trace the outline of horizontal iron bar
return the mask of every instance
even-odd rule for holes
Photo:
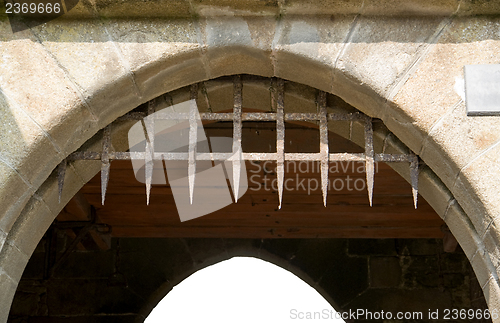
[[[287,121],[316,121],[320,119],[320,114],[316,113],[285,113],[284,116],[284,120]]]
[[[362,120],[366,118],[367,117],[357,112],[353,113],[329,113],[326,118],[330,121],[353,121]]]
[[[330,162],[335,161],[365,161],[365,155],[362,153],[330,153],[329,156],[329,160]]]
[[[410,162],[412,158],[410,154],[375,154],[374,157],[375,161],[388,162]]]
[[[276,113],[244,112],[242,115],[242,121],[276,121]],[[158,120],[189,120],[189,113],[170,112],[159,110],[153,115],[153,119]],[[320,119],[320,113],[284,113],[284,121],[316,121]],[[356,112],[354,113],[331,113],[327,114],[327,119],[330,121],[352,121],[361,120],[365,118],[362,114]],[[233,113],[220,113],[204,112],[199,114],[201,120],[212,121],[233,121]],[[130,112],[118,118],[117,120],[140,120],[148,116],[148,113],[142,112]]]
[[[72,160],[70,161],[79,160],[100,160],[101,158],[101,153],[95,152],[83,151],[80,151],[72,153],[67,157],[67,160]]]
[[[329,162],[342,161],[366,161],[364,153],[329,153]],[[108,155],[110,160],[144,160],[147,155],[143,152],[110,152]],[[285,160],[290,161],[321,161],[321,153],[285,153]],[[410,162],[411,155],[407,154],[375,154],[374,159],[381,162]],[[188,160],[188,153],[176,152],[155,152],[152,160]],[[232,160],[233,152],[226,153],[196,153],[196,160]],[[277,153],[242,153],[242,159],[252,161],[277,160]],[[95,152],[76,152],[68,155],[68,160],[100,160],[102,154]]]

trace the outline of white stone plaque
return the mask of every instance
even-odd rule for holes
[[[464,66],[467,115],[480,115],[491,116],[500,115],[500,64],[493,65],[466,65]]]

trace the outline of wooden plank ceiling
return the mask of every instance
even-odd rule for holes
[[[290,166],[285,175],[290,189],[284,189],[283,207],[278,210],[278,195],[271,183],[276,176],[272,162],[258,164],[246,162],[247,172],[251,177],[247,191],[239,201],[208,215],[185,222],[180,222],[170,185],[152,185],[150,205],[146,205],[145,185],[136,180],[130,161],[114,161],[111,165],[110,178],[105,205],[101,205],[100,174],[96,176],[84,186],[76,197],[58,217],[58,221],[82,221],[71,209],[71,205],[82,204],[82,198],[95,207],[98,221],[110,225],[113,237],[200,237],[223,238],[443,238],[441,227],[444,223],[424,199],[419,197],[418,209],[414,210],[410,185],[386,164],[379,163],[375,177],[373,207],[369,206],[366,188],[360,191],[354,188],[354,180],[361,179],[357,183],[359,189],[366,175],[358,170],[361,164],[331,164],[330,181],[338,179],[328,193],[327,207],[323,207],[320,185],[313,190],[315,183],[320,183],[319,169],[310,164],[308,173],[303,171],[307,165],[302,163],[301,168]],[[276,135],[274,123],[244,122],[242,146],[245,152],[276,152]],[[302,124],[286,124],[286,152],[319,152],[319,133],[317,128],[306,127]],[[362,152],[361,148],[330,132],[330,152]],[[213,123],[205,127],[207,136],[232,136],[232,123]],[[308,179],[311,184],[309,195],[307,188]],[[267,186],[263,185],[267,176]]]

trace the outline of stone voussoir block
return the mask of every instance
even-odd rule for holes
[[[4,232],[9,232],[10,229],[15,221],[17,216],[21,210],[20,210],[28,200],[34,191],[31,185],[21,178],[19,174],[10,167],[4,163],[0,162],[0,208],[2,211],[0,218],[0,230]]]
[[[474,224],[481,237],[492,220],[497,218],[500,207],[500,202],[498,198],[498,192],[500,189],[500,184],[498,180],[500,177],[500,166],[498,162],[500,155],[500,145],[496,142],[494,145],[483,149],[486,151],[462,168],[453,186],[452,191],[456,198],[460,200],[461,204],[466,212],[470,215],[471,220]],[[487,131],[486,127],[484,134],[488,135]]]
[[[29,260],[30,256],[20,251],[17,247],[7,243],[4,247],[0,253],[0,262],[2,265],[2,270],[10,277],[15,281],[19,281],[21,278],[24,270]]]
[[[269,77],[274,75],[274,71],[272,59],[272,45],[277,23],[275,18],[255,17],[211,17],[200,20],[200,28],[204,57],[208,72],[211,78],[215,78],[221,76],[235,74],[251,74]]]
[[[482,286],[483,293],[487,304],[489,308],[492,313],[496,312],[495,317],[492,317],[492,322],[496,323],[500,322],[499,312],[500,306],[500,291],[499,282],[495,279],[490,279],[486,285]]]
[[[491,258],[490,260],[489,254],[486,250],[481,248],[476,252],[470,261],[475,274],[480,286],[484,286],[488,281],[493,278],[493,274],[490,269],[492,269]]]
[[[467,215],[460,206],[456,200],[451,200],[444,217],[444,220],[454,236],[455,236],[464,252],[470,260],[479,248],[483,248],[481,241],[474,226]]]
[[[10,231],[6,242],[16,247],[24,254],[31,255],[33,251],[57,215],[54,214],[42,199],[35,194],[28,202]]]
[[[342,50],[344,42],[349,32],[354,16],[338,16],[332,17],[324,16],[320,18],[301,18],[291,16],[283,18],[277,26],[274,42],[273,53],[275,68],[275,74],[280,77],[311,86],[330,93],[334,87],[333,80],[333,70],[336,59]]]
[[[453,199],[453,196],[449,190],[439,178],[428,166],[423,166],[425,167],[420,168],[419,179],[419,192],[424,198],[432,207],[441,218],[444,218],[446,210],[451,199]]]
[[[16,291],[17,286],[18,282],[14,280],[5,273],[0,266],[0,322],[7,322],[8,317],[13,298]]]
[[[497,223],[498,219],[494,219],[490,225],[482,238],[485,248],[487,251],[493,265],[498,271],[500,267],[500,236]]]

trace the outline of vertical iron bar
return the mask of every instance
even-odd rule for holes
[[[198,128],[196,116],[197,110],[196,100],[197,96],[198,89],[197,84],[191,85],[191,100],[189,114],[189,137],[188,166],[188,170],[189,192],[190,204],[193,204],[194,190],[195,177],[196,169],[197,133]]]
[[[241,76],[239,75],[234,77],[233,82],[234,97],[233,118],[233,145],[232,149],[233,153],[232,167],[233,175],[233,190],[235,202],[238,201],[241,171],[241,157],[242,121],[242,83]]]
[[[281,209],[282,203],[283,192],[284,174],[284,144],[285,136],[284,113],[284,82],[282,79],[278,79],[277,84],[278,97],[277,100],[277,139],[277,180],[279,200],[279,209]]]
[[[327,111],[326,102],[326,92],[321,91],[318,97],[318,101],[320,120],[319,118],[320,126],[319,124],[320,132],[320,143],[321,165],[321,179],[323,202],[324,206],[326,207],[328,190],[328,180],[329,158],[328,133]]]
[[[277,88],[277,82],[276,78],[271,78],[270,90],[271,94],[271,112],[276,112],[277,100],[276,96]]]
[[[102,205],[104,205],[107,186],[109,181],[110,163],[109,155],[111,143],[111,124],[104,128],[103,133],[103,145],[101,157],[101,185]]]
[[[419,166],[419,161],[418,156],[411,152],[409,156],[410,162],[410,176],[411,180],[412,192],[414,204],[414,208],[417,209],[418,192],[418,188]]]
[[[366,174],[367,186],[369,201],[370,206],[372,206],[373,195],[374,177],[374,159],[373,136],[373,130],[372,119],[369,117],[365,117],[365,127],[364,125],[365,132],[365,166]]]
[[[61,203],[63,188],[64,184],[65,176],[67,165],[67,160],[65,159],[63,159],[59,165],[58,168],[58,199],[59,203]]]
[[[213,111],[211,107],[210,100],[208,94],[207,88],[206,87],[205,82],[201,82],[200,85],[202,93],[205,99],[206,105],[207,103],[207,108],[209,113],[212,113]]]
[[[146,186],[147,206],[150,202],[150,196],[152,183],[153,171],[154,162],[153,161],[154,152],[155,124],[154,114],[155,110],[155,100],[151,100],[148,104],[148,111],[145,124],[146,136],[145,159],[145,178]]]

